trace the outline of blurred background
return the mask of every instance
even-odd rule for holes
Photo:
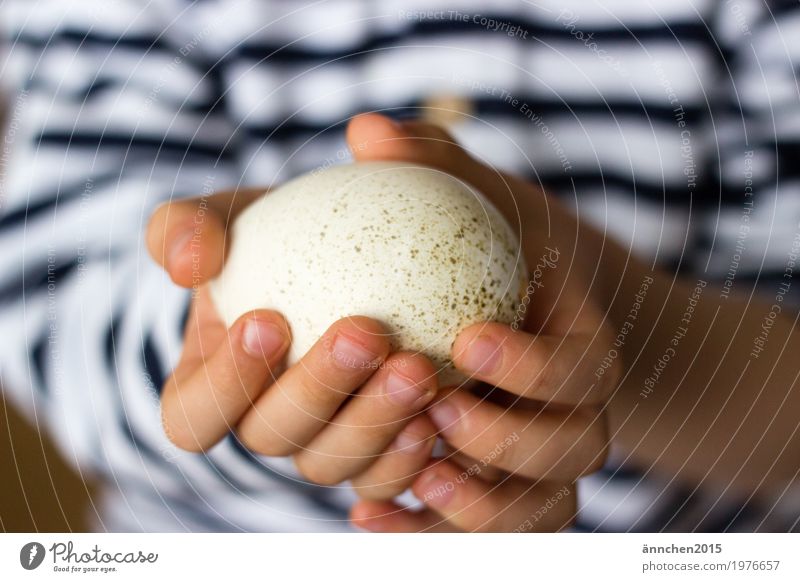
[[[0,476],[0,532],[27,532],[88,531],[86,515],[89,510],[94,488],[92,484],[83,480],[66,464],[52,444],[48,435],[41,433],[24,419],[5,398],[5,394],[0,385]],[[0,126],[4,125],[5,100],[0,95]]]
[[[70,469],[53,446],[46,434],[42,434],[23,419],[5,399],[0,389],[0,473],[3,477],[0,481],[0,529],[4,532],[40,532],[87,531],[88,527],[86,516],[89,511],[94,489],[93,484],[82,479]]]

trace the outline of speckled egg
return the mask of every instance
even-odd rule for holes
[[[210,283],[211,294],[222,319],[230,326],[238,316],[258,307],[279,310],[290,324],[293,340],[287,363],[295,363],[336,319],[351,315],[365,315],[381,321],[389,332],[394,349],[425,353],[439,368],[441,383],[457,382],[464,378],[453,368],[449,353],[457,333],[470,324],[488,320],[512,323],[526,284],[526,271],[517,236],[499,212],[477,191],[450,175],[429,167],[399,162],[370,162],[338,166],[304,175],[264,195],[245,210],[233,223],[226,262],[221,275]]]

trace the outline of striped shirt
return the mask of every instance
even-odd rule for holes
[[[2,81],[7,110],[0,166],[0,369],[5,393],[32,419],[49,430],[66,458],[80,471],[101,476],[107,488],[95,524],[102,531],[344,531],[353,494],[346,486],[320,487],[302,481],[288,459],[268,459],[249,452],[231,435],[204,455],[179,452],[162,433],[159,409],[159,388],[180,354],[189,296],[148,259],[141,233],[151,212],[162,201],[246,185],[268,186],[319,166],[349,161],[342,128],[353,113],[378,110],[400,119],[435,114],[450,121],[453,134],[479,159],[534,181],[652,264],[693,274],[738,291],[774,289],[800,230],[800,89],[800,7],[797,1],[712,0],[560,0],[194,0],[6,0],[0,7]],[[787,493],[767,503],[679,483],[629,468],[616,450],[604,470],[579,482],[579,531],[737,531],[797,529],[800,501]]]

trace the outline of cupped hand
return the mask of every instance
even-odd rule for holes
[[[390,487],[397,493],[407,488],[430,457],[436,431],[427,416],[417,416],[434,397],[438,389],[434,365],[421,354],[393,352],[381,323],[357,315],[336,321],[300,361],[286,370],[283,364],[291,338],[290,327],[280,314],[266,309],[255,310],[240,317],[232,326],[226,327],[214,307],[206,282],[218,274],[223,264],[227,225],[263,191],[245,190],[162,204],[152,215],[147,234],[148,249],[155,260],[164,267],[176,284],[194,290],[180,361],[165,384],[161,398],[164,432],[178,447],[191,451],[205,451],[231,432],[250,450],[268,456],[293,456],[298,469],[308,480],[321,484],[335,484],[367,470],[385,450],[401,460],[393,465],[395,477]]]
[[[605,407],[620,377],[620,364],[613,356],[614,334],[606,322],[593,282],[602,246],[596,232],[584,226],[535,185],[495,170],[471,156],[442,128],[419,122],[393,123],[379,115],[369,114],[356,118],[349,126],[350,135],[366,136],[371,146],[361,151],[362,159],[393,159],[419,163],[445,170],[483,193],[519,231],[530,274],[530,283],[514,324],[482,323],[463,330],[454,344],[452,358],[457,368],[485,384],[480,395],[463,389],[441,391],[426,413],[447,445],[447,454],[423,466],[411,489],[425,506],[417,511],[405,508],[388,499],[395,490],[391,485],[407,476],[408,468],[396,462],[396,455],[386,454],[352,481],[364,500],[355,505],[350,516],[356,525],[375,531],[557,531],[569,525],[575,517],[574,481],[604,465],[609,443]]]

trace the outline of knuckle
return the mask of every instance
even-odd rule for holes
[[[308,454],[304,451],[294,455],[293,460],[298,471],[306,480],[319,485],[328,486],[333,486],[343,481],[345,477],[338,475],[321,461],[317,455]]]
[[[187,418],[185,423],[179,422],[174,401],[176,394],[176,386],[177,382],[173,373],[166,381],[162,390],[161,407],[160,419],[163,432],[169,441],[178,448],[190,452],[202,452],[204,448],[203,444],[199,442],[197,436],[191,428],[191,424]],[[179,425],[186,425],[180,429]]]
[[[317,375],[318,373],[309,368],[302,371],[297,382],[297,397],[295,403],[298,407],[313,414],[313,411],[324,409],[339,395],[339,390],[332,384]],[[295,392],[291,390],[286,393],[291,394]]]
[[[522,395],[523,397],[534,398],[538,397],[544,389],[549,383],[549,371],[550,365],[546,364],[545,366],[536,368],[526,373],[524,380]]]
[[[355,477],[351,482],[355,491],[360,498],[373,501],[380,501],[389,500],[399,495],[405,491],[406,487],[389,483],[368,483]]]
[[[505,469],[512,472],[518,469],[517,454],[514,444],[506,446],[497,446],[485,452],[484,456],[478,460],[480,465],[488,467],[495,467]]]
[[[242,402],[246,402],[251,406],[253,403],[248,386],[243,378],[238,375],[234,378],[230,378],[227,373],[223,373],[219,368],[214,369],[213,365],[209,365],[208,377],[198,381],[209,384],[210,390],[220,410],[237,405]]]
[[[276,434],[273,430],[269,429],[258,431],[250,427],[248,430],[237,431],[237,436],[241,444],[247,449],[259,455],[277,457],[285,457],[295,453],[298,447],[285,438]]]

